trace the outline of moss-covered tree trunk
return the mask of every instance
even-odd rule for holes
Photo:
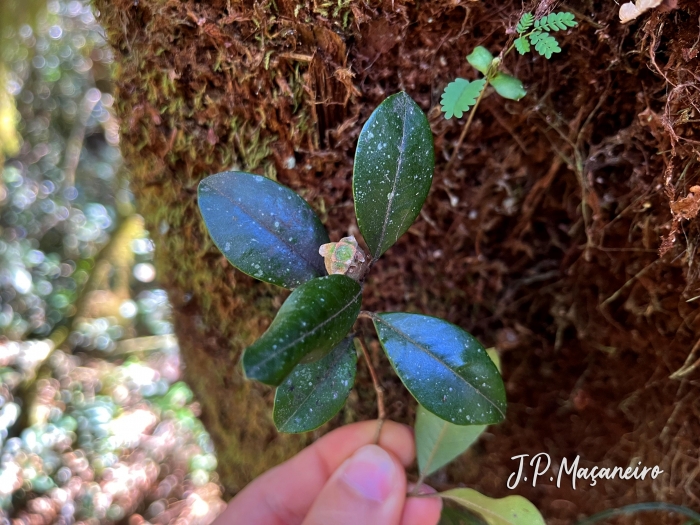
[[[698,112],[697,3],[691,0],[669,2],[628,26],[619,24],[615,2],[573,0],[560,8],[575,11],[581,25],[561,37],[563,52],[551,58],[509,55],[504,64],[526,82],[530,94],[518,103],[487,95],[452,169],[445,170],[464,121],[444,121],[437,107],[443,87],[456,77],[476,78],[463,57],[480,43],[497,52],[509,42],[522,9],[521,1],[351,1],[298,3],[287,0],[95,0],[118,63],[117,109],[122,120],[122,148],[132,170],[132,187],[156,243],[159,277],[170,294],[188,379],[202,405],[202,417],[216,443],[221,480],[231,494],[262,471],[291,455],[318,435],[280,436],[270,421],[271,389],[244,382],[237,362],[242,349],[263,332],[284,298],[284,292],[234,271],[210,242],[196,207],[196,184],[206,175],[234,167],[275,177],[301,194],[319,213],[334,240],[356,232],[351,199],[352,156],[361,125],[383,97],[404,89],[427,111],[433,128],[438,165],[426,208],[408,234],[377,265],[364,296],[369,309],[418,311],[447,318],[501,351],[510,402],[507,422],[493,429],[467,457],[433,479],[435,485],[467,483],[495,496],[508,494],[504,481],[515,467],[511,455],[548,451],[554,460],[581,455],[581,465],[659,464],[667,472],[655,481],[612,481],[579,491],[547,485],[517,489],[540,506],[553,523],[569,523],[575,516],[626,502],[657,499],[696,504],[699,426],[693,413],[699,399],[697,382],[669,378],[687,359],[698,336],[696,230],[691,201],[684,200],[697,176]],[[385,379],[391,418],[411,422],[414,405],[375,346],[375,357]],[[366,371],[361,366],[358,387],[334,425],[375,416],[373,395]],[[672,244],[669,231],[680,225],[686,234]],[[662,258],[657,252],[664,235],[670,248]],[[526,7],[544,12],[552,1]]]

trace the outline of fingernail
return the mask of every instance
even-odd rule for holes
[[[386,500],[392,489],[396,467],[390,455],[377,445],[367,445],[359,450],[349,459],[342,475],[343,481],[364,498],[380,502]]]
[[[437,492],[435,489],[427,485],[422,484],[418,491],[415,490],[416,484],[414,483],[409,483],[407,489],[407,494],[413,494],[414,492],[419,495],[436,494]]]

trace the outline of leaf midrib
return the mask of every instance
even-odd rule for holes
[[[456,373],[445,361],[440,358],[427,348],[407,335],[406,333],[399,330],[387,321],[378,316],[373,317],[387,326],[393,331],[410,343],[422,350],[427,354],[440,363],[456,377],[470,387],[482,397],[490,404],[505,418],[505,415],[501,408],[482,393],[478,388],[473,385],[465,378]]]
[[[439,433],[437,438],[422,470],[421,474],[426,475],[430,474],[430,467],[437,453],[440,444],[444,436],[447,431],[447,422],[443,420],[442,425]]]
[[[285,346],[274,352],[251,368],[250,371],[254,372],[258,370],[272,359],[277,357],[295,345],[300,341],[311,335],[341,314],[355,302],[358,297],[362,294],[362,287],[359,292],[339,310],[334,314],[300,337]]]
[[[391,198],[388,203],[386,212],[376,252],[373,256],[375,260],[381,256],[383,243],[385,238],[389,216],[391,212],[393,202],[396,197],[396,188],[400,176],[406,144],[406,139],[407,135],[406,128],[407,116],[409,105],[406,100],[402,98],[404,109],[402,128],[402,137],[399,149],[399,156],[391,193]]]
[[[236,202],[228,195],[222,191],[216,186],[209,184],[209,187],[213,188],[215,192],[231,202],[233,206],[241,209],[252,221],[260,226],[284,245],[292,252],[302,258],[315,272],[317,274],[319,273],[318,269],[312,261],[308,259],[306,253],[296,249],[294,245],[290,244],[286,240],[270,229],[267,225],[256,218],[253,213],[240,202]]]

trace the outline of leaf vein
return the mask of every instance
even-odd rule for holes
[[[396,197],[396,188],[399,180],[403,162],[403,157],[406,146],[407,132],[406,128],[407,118],[407,114],[409,110],[409,104],[403,99],[404,111],[402,129],[402,137],[399,149],[399,157],[392,187],[391,196],[387,205],[387,208],[376,252],[373,256],[375,260],[380,257],[382,251],[382,247],[386,233],[393,202]]]
[[[253,213],[239,202],[234,201],[230,196],[223,192],[216,186],[210,184],[209,186],[214,189],[216,193],[230,201],[234,207],[237,207],[251,219],[255,223],[262,227],[266,231],[270,233],[284,245],[294,254],[300,257],[314,270],[318,271],[318,267],[308,258],[306,253],[298,250],[294,246],[290,244],[283,238],[278,235],[273,231],[267,225],[256,218]]]
[[[277,357],[295,345],[300,341],[311,335],[334,319],[340,315],[352,305],[362,293],[362,288],[360,291],[338,311],[324,321],[320,323],[315,327],[290,343],[273,352],[266,358],[256,364],[249,369],[251,373],[253,373],[273,359]]]
[[[466,379],[455,372],[445,361],[435,354],[428,348],[411,338],[404,332],[398,329],[394,326],[378,316],[374,316],[373,319],[376,319],[383,323],[400,336],[423,351],[437,361],[444,365],[446,369],[450,371],[453,375],[470,387],[490,404],[505,418],[505,414],[502,409],[491,400],[476,387]]]

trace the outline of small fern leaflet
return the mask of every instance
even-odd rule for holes
[[[531,49],[530,43],[525,36],[521,36],[515,40],[514,44],[516,49],[519,53],[521,55],[528,53]]]
[[[548,59],[550,59],[553,53],[559,53],[561,50],[556,39],[548,33],[543,31],[537,31],[529,36],[531,44],[535,46],[536,51],[541,55]]]
[[[470,82],[462,78],[458,78],[446,87],[441,98],[441,106],[442,110],[445,114],[445,118],[449,120],[453,115],[460,119],[475,103],[486,83],[486,79],[480,79]]]
[[[571,27],[576,27],[579,23],[575,21],[575,15],[567,12],[562,12],[558,13],[551,13],[547,16],[537,20],[534,23],[535,29],[540,29],[544,31],[550,31],[555,32],[561,30],[565,30]]]
[[[521,34],[528,30],[533,25],[534,21],[534,17],[532,13],[527,12],[523,14],[521,18],[516,27],[516,31]]]

